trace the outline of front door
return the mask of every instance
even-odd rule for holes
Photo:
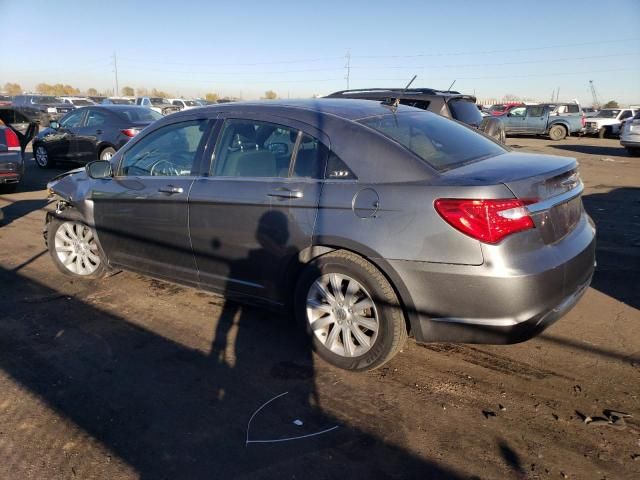
[[[523,133],[526,129],[526,107],[517,107],[513,108],[502,118],[505,126],[505,130],[507,134],[514,134]]]
[[[83,124],[80,128],[76,129],[76,138],[78,154],[77,160],[87,162],[98,159],[98,154],[97,147],[102,138],[105,133],[110,114],[108,112],[95,109],[88,107],[84,107],[87,111],[87,115]]]
[[[78,156],[78,147],[76,134],[78,129],[82,127],[86,111],[79,109],[73,111],[61,118],[57,129],[51,129],[49,133],[42,137],[42,142],[46,148],[49,155],[52,159],[67,160],[76,160]]]
[[[170,279],[192,283],[197,283],[197,272],[189,238],[188,225],[188,195],[194,181],[199,158],[209,124],[208,120],[187,120],[165,125],[146,135],[123,152],[114,178],[101,181],[93,193],[95,222],[101,246],[112,263]]]
[[[283,120],[269,121],[263,117],[259,120],[239,119],[226,119],[218,137],[209,177],[197,179],[192,188],[190,198],[190,224],[191,238],[202,285],[231,295],[238,294],[280,303],[286,294],[288,272],[295,267],[299,252],[310,245],[316,216],[321,184],[319,179],[322,172],[320,153],[323,146],[315,137],[304,133],[294,126],[285,126]]]

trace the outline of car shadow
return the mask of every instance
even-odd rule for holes
[[[210,350],[183,345],[166,335],[136,324],[78,298],[64,294],[22,274],[19,270],[0,269],[0,307],[9,313],[0,320],[0,368],[6,374],[132,467],[141,479],[270,478],[425,478],[458,479],[462,476],[337,419],[322,409],[315,382],[322,369],[315,365],[308,334],[292,326],[288,315],[275,315],[226,300],[218,319],[211,310],[214,335]],[[259,228],[257,234],[261,248],[230,266],[230,276],[253,257],[273,255],[272,248],[283,248],[287,241],[280,235],[273,245]],[[17,471],[28,461],[29,448],[4,457],[10,471]],[[87,462],[82,467],[85,478],[100,476],[104,465]],[[69,462],[63,454],[53,460],[48,454],[49,462]],[[345,392],[346,399],[357,398],[357,391]],[[102,283],[95,282],[88,290],[99,291]]]
[[[596,224],[597,232],[596,255],[597,265],[592,283],[592,287],[622,302],[635,308],[640,308],[640,268],[640,206],[640,188],[618,188],[605,193],[595,193],[583,196],[583,201],[585,208]]]
[[[590,145],[560,144],[562,145],[550,145],[552,148],[580,153],[605,156],[614,156],[627,155],[626,151],[623,146],[614,147],[608,146]]]
[[[6,197],[0,196],[1,201],[9,202],[8,205],[0,206],[0,226],[6,226],[18,219],[29,214],[34,211],[44,208],[48,203],[47,200],[36,199],[18,200],[13,200]]]

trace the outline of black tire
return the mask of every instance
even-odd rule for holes
[[[112,147],[107,147],[103,149],[102,149],[99,154],[99,160],[109,160],[116,152],[116,150]]]
[[[631,156],[637,157],[640,156],[640,148],[637,148],[625,147],[627,151],[627,153]]]
[[[559,141],[564,139],[567,135],[567,130],[564,126],[560,125],[554,125],[550,128],[549,132],[549,136],[551,140],[555,141]]]
[[[606,137],[608,133],[606,127],[603,127],[599,129],[598,133],[598,137],[602,139]]]
[[[318,355],[328,362],[340,368],[353,371],[361,371],[372,370],[381,366],[393,358],[406,342],[407,336],[407,329],[404,315],[392,286],[382,273],[373,265],[362,257],[347,251],[337,251],[316,258],[306,266],[298,280],[295,294],[294,305],[297,320],[304,326]],[[378,330],[374,341],[362,355],[349,357],[335,353],[325,346],[312,331],[307,315],[307,298],[313,283],[323,275],[335,273],[347,276],[359,283],[366,290],[374,304],[374,310],[377,314]],[[331,329],[339,328],[336,322]]]
[[[52,218],[47,225],[47,247],[54,263],[59,270],[65,275],[72,278],[89,280],[103,278],[108,272],[108,268],[105,259],[105,257],[95,239],[95,231],[83,223],[75,220],[69,220],[56,218]],[[93,243],[97,246],[92,252],[99,260],[95,270],[85,274],[77,273],[63,263],[56,248],[56,235],[66,222],[76,225],[78,229],[85,228],[89,230],[93,237]],[[78,265],[78,263],[72,260],[70,263]],[[80,264],[84,267],[84,262],[80,261]],[[91,262],[93,266],[96,262]],[[87,267],[87,271],[91,270]]]
[[[50,156],[48,151],[44,145],[40,144],[36,144],[33,148],[33,156],[36,163],[38,167],[46,169],[55,167],[55,162]]]

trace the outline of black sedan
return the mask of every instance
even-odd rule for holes
[[[147,108],[128,105],[99,105],[74,110],[63,117],[58,122],[52,121],[49,128],[42,131],[33,142],[34,157],[38,166],[44,168],[50,168],[58,161],[69,161],[86,163],[97,159],[108,160],[129,140],[140,132],[143,128],[162,117],[162,115]]]

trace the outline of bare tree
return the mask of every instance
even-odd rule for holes
[[[127,86],[126,86],[122,88],[122,95],[125,96],[134,96],[134,91],[133,87]]]
[[[277,93],[271,90],[269,90],[265,92],[263,99],[274,100],[272,99],[277,99],[278,97]]]
[[[22,93],[22,88],[19,84],[15,83],[8,82],[4,85],[4,89],[7,94],[11,96],[16,95]]]

